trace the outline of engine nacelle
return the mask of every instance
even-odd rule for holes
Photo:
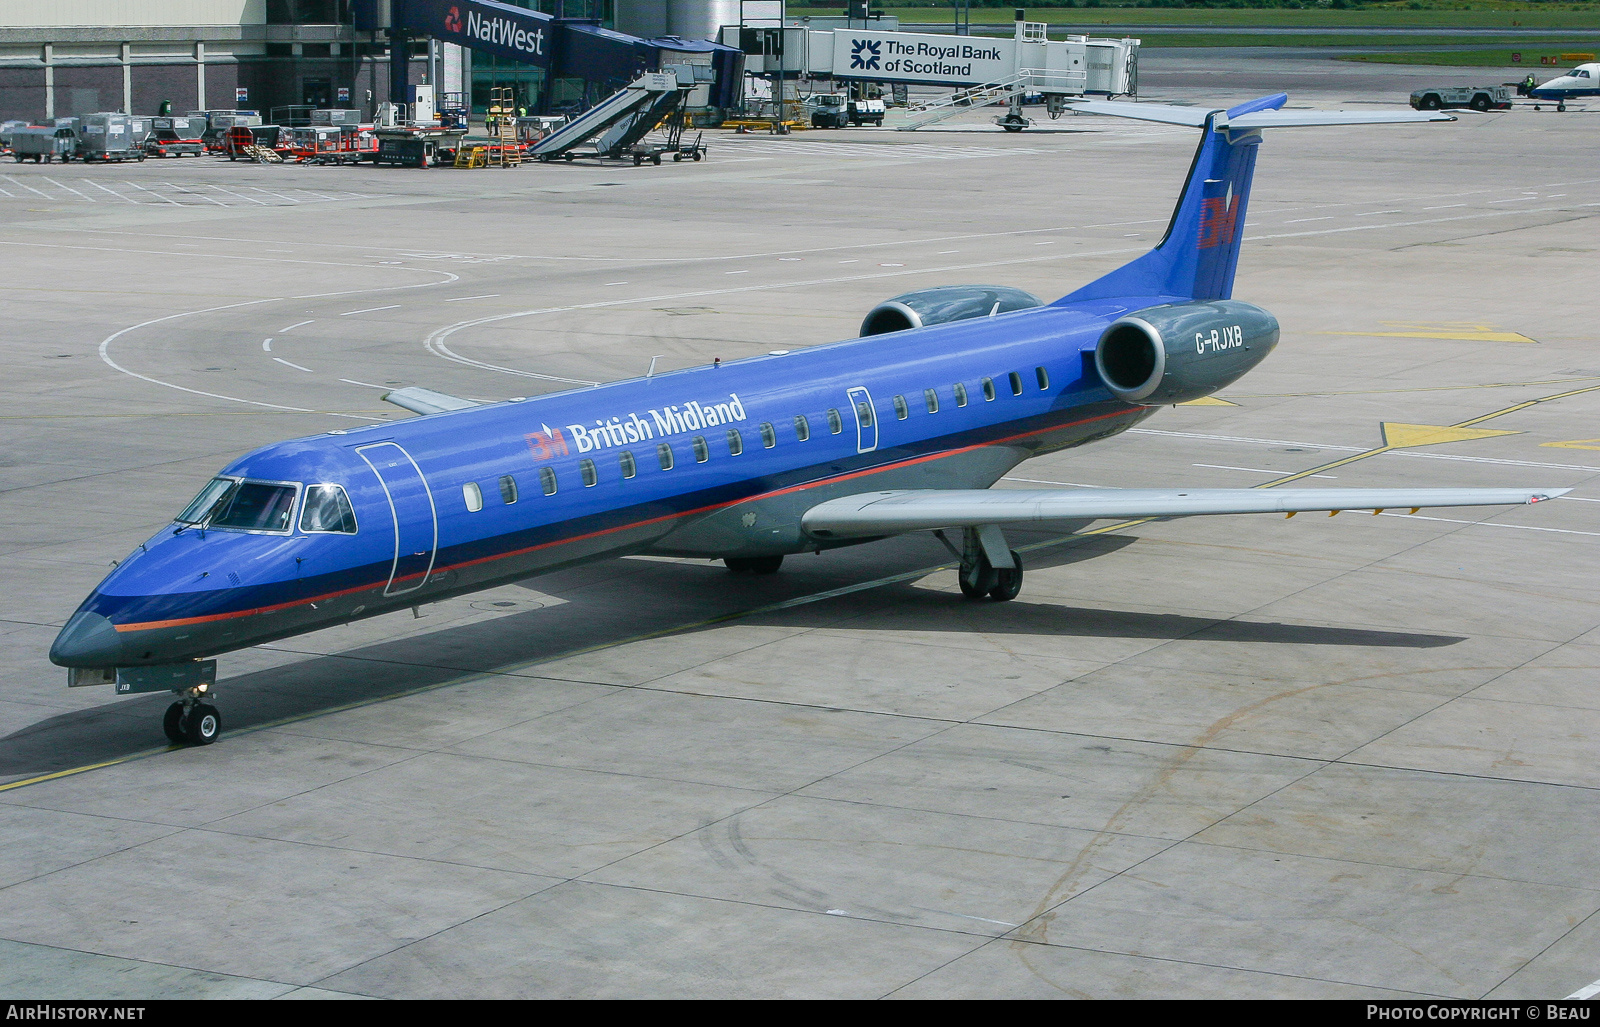
[[[976,285],[960,285],[930,288],[903,294],[883,302],[872,309],[862,323],[859,334],[863,337],[1042,306],[1042,300],[1022,290],[1008,287]]]
[[[1163,305],[1144,309],[1116,320],[1103,332],[1095,350],[1095,366],[1103,382],[1119,399],[1148,406],[1174,404],[1202,398],[1236,381],[1268,355],[1279,339],[1279,324],[1273,315],[1253,305],[1231,299]]]

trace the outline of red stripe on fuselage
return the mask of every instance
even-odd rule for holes
[[[758,494],[629,523],[432,569],[428,575],[469,567],[684,517],[694,516],[741,504],[794,493],[961,454],[1030,437],[1143,411],[1144,407],[1135,407],[1018,434],[990,441],[938,452]],[[421,573],[413,574],[385,582],[353,587],[300,600],[244,610],[193,617],[113,625],[118,632],[134,632],[192,625],[264,614],[334,599],[422,577]]]

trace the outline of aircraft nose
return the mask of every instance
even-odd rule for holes
[[[52,645],[49,656],[54,664],[65,667],[116,667],[122,655],[122,642],[112,623],[105,616],[79,610],[65,625]]]

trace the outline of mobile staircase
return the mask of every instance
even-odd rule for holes
[[[631,147],[679,106],[691,85],[684,87],[675,73],[647,72],[623,89],[538,142],[531,149],[531,156],[542,162],[558,159],[574,160],[578,146],[598,137],[592,156],[611,157],[628,156]]]
[[[1005,103],[1015,98],[1019,99],[1032,88],[1035,75],[1030,71],[1025,71],[1005,80],[976,87],[959,89],[935,100],[910,104],[909,111],[916,116],[909,121],[896,127],[896,131],[912,131],[948,119],[969,109]]]
[[[1024,70],[1008,79],[976,87],[959,89],[935,100],[911,104],[909,110],[916,117],[896,127],[896,131],[912,131],[945,120],[969,109],[1004,104],[1008,106],[1008,113],[993,120],[1007,131],[1018,132],[1032,123],[1020,113],[1025,94],[1036,92],[1081,93],[1081,87],[1074,88],[1063,75],[1036,70]]]

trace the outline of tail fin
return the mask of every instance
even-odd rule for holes
[[[1113,101],[1091,101],[1073,105],[1080,113],[1113,115],[1203,128],[1202,138],[1166,235],[1153,250],[1055,302],[1064,305],[1089,300],[1131,298],[1161,302],[1231,298],[1258,146],[1261,140],[1260,129],[1271,127],[1305,127],[1454,120],[1453,116],[1406,111],[1347,112],[1343,111],[1280,111],[1288,97],[1281,93],[1244,103],[1226,111]]]

